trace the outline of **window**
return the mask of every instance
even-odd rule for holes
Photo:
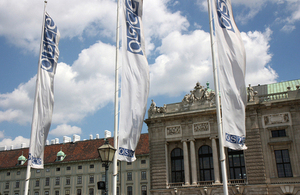
[[[42,170],[38,169],[37,168],[36,173],[40,173],[40,171]]]
[[[171,174],[172,182],[184,182],[184,166],[183,157],[183,153],[182,149],[178,148],[176,148],[172,150],[171,155]]]
[[[286,137],[286,133],[284,128],[283,130],[273,130],[271,131],[272,137]]]
[[[46,172],[50,172],[50,169],[48,168],[47,167]]]
[[[89,195],[94,195],[94,190],[95,189],[91,188],[89,190]]]
[[[90,167],[91,169],[94,168],[94,164],[91,164]]]
[[[132,165],[132,162],[127,162],[127,165]]]
[[[210,181],[214,180],[214,172],[213,163],[212,150],[210,146],[205,145],[201,147],[200,148],[198,152],[199,159],[200,177],[200,181]]]
[[[70,185],[70,177],[66,177],[66,185]]]
[[[82,165],[79,165],[78,168],[78,170],[81,170],[82,169]]]
[[[20,175],[20,171],[17,171],[17,175]]]
[[[127,181],[132,181],[132,172],[127,172]]]
[[[39,192],[35,192],[34,195],[39,195]]]
[[[60,177],[56,177],[55,185],[60,185]]]
[[[49,186],[50,184],[50,178],[48,176],[46,179],[45,186]]]
[[[119,195],[119,187],[117,187],[117,195]]]
[[[147,195],[147,186],[145,185],[144,184],[141,188],[141,194],[143,195]]]
[[[49,195],[49,191],[45,191],[44,195]]]
[[[77,189],[77,195],[81,195],[81,189]]]
[[[275,155],[276,163],[277,165],[278,177],[282,178],[283,177],[293,177],[290,161],[289,155],[289,151],[286,149],[284,150],[276,150],[274,151]]]
[[[78,176],[77,179],[77,184],[82,184],[82,176]]]
[[[55,191],[55,195],[59,195],[59,191]]]
[[[5,189],[9,189],[9,182],[6,182],[5,187]]]
[[[146,160],[141,160],[141,164],[146,164]]]
[[[65,195],[70,195],[70,190],[66,190],[65,193]]]
[[[245,168],[244,155],[242,150],[234,150],[228,149],[228,157],[230,173],[230,179],[246,179],[246,173]]]
[[[71,170],[71,167],[69,166],[67,166],[66,170]]]
[[[128,186],[127,189],[127,195],[132,195],[133,194],[132,191],[132,186]]]
[[[18,179],[16,182],[15,188],[19,188],[20,182]]]
[[[94,175],[90,175],[89,179],[89,183],[94,183]]]
[[[60,171],[60,167],[58,167],[57,166],[56,171]]]
[[[10,176],[10,172],[7,172],[7,176]]]
[[[39,187],[39,179],[37,179],[35,183],[35,187]]]
[[[142,180],[146,180],[147,179],[146,175],[146,171],[142,171],[141,174],[141,178]]]

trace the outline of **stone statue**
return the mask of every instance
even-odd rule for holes
[[[249,84],[248,91],[248,99],[247,97],[248,101],[248,102],[253,101],[254,101],[254,91],[252,87],[251,88],[251,84]]]

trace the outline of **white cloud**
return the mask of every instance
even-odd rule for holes
[[[11,148],[9,147],[13,146],[14,149],[22,147],[21,146],[21,144],[25,143],[27,148],[28,146],[29,148],[29,143],[30,139],[25,138],[21,136],[16,137],[14,140],[13,140],[9,138],[6,138],[1,141],[0,142],[0,146],[3,146],[1,147],[6,146],[8,150],[9,149]]]
[[[71,126],[66,124],[62,124],[60,125],[59,125],[54,129],[49,132],[50,135],[57,136],[61,136],[77,134],[81,134],[82,132],[81,128],[80,128],[76,126]]]
[[[77,122],[81,120],[89,114],[94,112],[103,107],[113,100],[114,88],[114,63],[115,47],[101,42],[99,42],[82,51],[77,59],[72,66],[60,62],[57,67],[56,74],[54,78],[54,89],[55,99],[53,116],[52,121],[55,124],[65,123],[74,121]],[[26,83],[20,85],[12,93],[0,94],[0,107],[2,111],[0,109],[0,122],[5,121],[16,122],[20,124],[27,124],[31,122],[33,106],[33,99],[35,88],[35,76]]]
[[[4,138],[4,131],[0,131],[0,139]]]

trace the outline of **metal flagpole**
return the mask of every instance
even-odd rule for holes
[[[226,159],[224,150],[223,135],[222,122],[220,108],[219,90],[218,81],[218,76],[216,64],[215,53],[214,47],[213,32],[213,23],[211,7],[210,0],[207,0],[208,4],[209,20],[210,29],[211,45],[212,59],[213,67],[214,79],[214,83],[216,94],[216,108],[217,116],[218,130],[219,140],[220,154],[221,170],[222,174],[223,186],[224,195],[228,195],[227,175],[226,168]]]
[[[120,2],[121,1],[117,0],[117,18],[116,37],[116,52],[115,71],[115,109],[114,128],[114,148],[116,148],[117,150],[118,144],[118,116],[119,110],[118,106],[119,100],[118,101],[119,91],[118,80],[119,80],[118,76],[119,62],[119,10]],[[117,194],[117,176],[118,172],[117,167],[117,153],[116,151],[114,156],[113,163],[113,187],[112,194],[115,195]]]
[[[38,92],[37,92],[40,80],[40,61],[41,55],[43,44],[43,38],[45,23],[45,13],[47,2],[48,1],[44,1],[44,9],[43,16],[42,29],[41,38],[40,47],[39,60],[38,67],[37,78],[36,87],[34,103],[34,108],[37,101]],[[31,164],[30,166],[31,158],[30,160],[28,156],[27,167],[25,182],[25,190],[24,195],[28,195],[29,186],[29,182],[31,175]],[[34,115],[34,111],[33,109],[33,113]]]

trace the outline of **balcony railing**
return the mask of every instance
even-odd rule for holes
[[[262,102],[276,100],[283,99],[287,99],[288,97],[288,92],[279,92],[281,93],[276,93],[265,95],[257,96],[259,97],[259,101]]]

